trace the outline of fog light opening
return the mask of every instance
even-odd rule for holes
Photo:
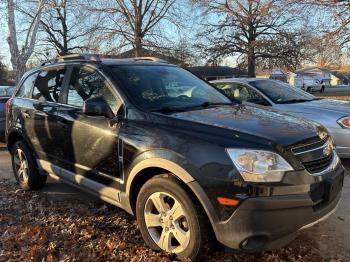
[[[242,249],[248,251],[253,251],[259,249],[259,250],[262,249],[269,240],[270,239],[266,236],[255,236],[247,238],[241,242],[240,247]]]

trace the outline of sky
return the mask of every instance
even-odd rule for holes
[[[180,10],[184,13],[185,18],[183,22],[186,26],[186,28],[180,32],[172,26],[166,25],[164,26],[163,30],[167,32],[168,37],[175,41],[180,39],[181,37],[187,39],[191,42],[199,28],[198,22],[202,19],[200,11],[198,8],[190,8],[188,5],[186,0],[179,0],[181,4]],[[6,40],[7,34],[7,30],[5,14],[4,2],[0,0],[0,56],[2,61],[10,68],[10,59],[8,45]],[[320,22],[326,22],[331,19],[325,15],[324,12],[317,12],[311,9],[306,12],[307,16],[314,25]],[[224,59],[222,64],[232,66],[236,65],[237,56],[233,56]],[[25,20],[22,15],[16,13],[16,20],[18,24]],[[42,50],[38,46],[35,50]],[[212,17],[208,19],[216,19],[216,17]],[[17,26],[17,30],[21,28],[21,26]],[[39,33],[39,38],[43,35]]]

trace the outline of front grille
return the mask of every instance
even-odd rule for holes
[[[318,148],[324,145],[329,139],[329,137],[325,137],[323,140],[319,139],[316,141],[305,145],[294,147],[292,150],[294,154],[298,154],[301,153],[314,149]]]
[[[292,151],[294,154],[300,161],[308,172],[312,174],[318,173],[323,171],[331,165],[334,155],[333,151],[332,142],[328,137],[323,139],[319,139],[310,143],[292,148]]]
[[[331,163],[333,159],[333,154],[330,154],[329,156],[319,159],[312,161],[307,162],[303,162],[304,167],[306,168],[308,172],[313,173],[317,173],[321,172],[327,168]]]

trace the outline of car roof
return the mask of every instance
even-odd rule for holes
[[[228,78],[217,80],[209,81],[212,83],[217,83],[224,82],[222,83],[228,82],[232,82],[245,83],[249,83],[253,81],[260,80],[270,80],[272,79],[260,78],[246,77],[248,78]]]
[[[42,69],[54,67],[58,67],[63,65],[67,65],[79,63],[86,64],[91,64],[111,66],[126,65],[131,65],[154,66],[160,66],[177,67],[177,66],[159,58],[151,57],[124,58],[104,58],[103,56],[95,55],[82,55],[80,56],[66,56],[61,58],[69,57],[70,59],[67,60],[59,58],[47,61],[36,67],[26,72],[23,78],[25,78],[30,75]]]

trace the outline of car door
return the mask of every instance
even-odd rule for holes
[[[61,91],[65,77],[66,70],[64,66],[51,68],[43,69],[37,73],[33,79],[34,83],[32,89],[31,96],[31,100],[23,104],[23,105],[27,104],[27,107],[23,106],[22,112],[25,122],[26,133],[31,143],[39,158],[43,160],[46,160],[52,163],[57,163],[57,148],[58,144],[57,137],[57,127],[56,118],[57,110],[61,97]]]
[[[103,116],[89,116],[84,114],[82,109],[85,100],[89,98],[100,96],[104,98],[108,103],[115,114],[121,108],[122,104],[115,90],[109,85],[107,80],[95,69],[90,67],[77,65],[71,68],[70,79],[65,92],[64,104],[59,108],[57,116],[58,128],[61,138],[63,153],[60,157],[60,166],[65,170],[78,174],[106,185],[117,183],[122,180],[122,173],[120,170],[118,150],[118,139],[119,125],[111,125],[110,120]]]

